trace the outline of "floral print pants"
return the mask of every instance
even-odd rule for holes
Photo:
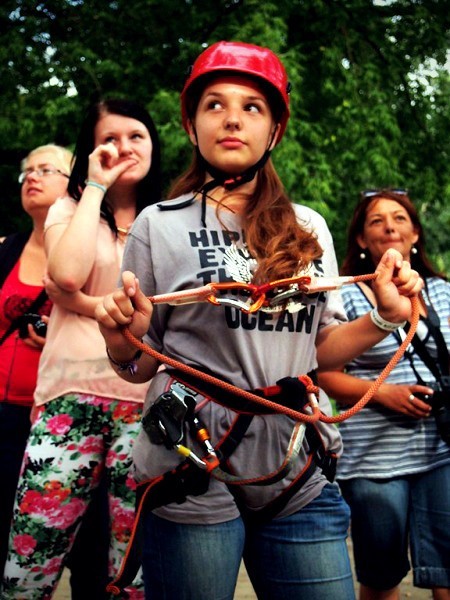
[[[87,508],[92,490],[97,487],[103,469],[107,469],[111,529],[109,567],[111,577],[117,573],[124,555],[134,521],[135,496],[135,483],[130,473],[132,446],[139,430],[142,404],[74,393],[65,395],[46,404],[33,425],[29,436],[17,492],[2,590],[0,596],[4,600],[50,600],[63,571],[65,561]],[[144,598],[142,582],[135,579],[129,598],[136,599]]]

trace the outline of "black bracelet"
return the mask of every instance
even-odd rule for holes
[[[142,350],[138,350],[130,361],[124,362],[120,362],[114,359],[111,355],[108,347],[106,347],[106,351],[109,361],[117,367],[119,372],[128,371],[133,377],[137,373],[138,369],[137,361],[139,360],[142,355]]]

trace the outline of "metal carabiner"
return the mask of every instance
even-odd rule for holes
[[[245,313],[250,314],[255,312],[259,310],[263,305],[265,300],[265,296],[260,296],[257,300],[250,304],[247,302],[231,298],[218,298],[212,295],[212,296],[206,299],[210,302],[215,305],[229,306],[240,310]]]
[[[283,304],[288,300],[304,292],[298,289],[297,285],[296,289],[292,289],[281,292],[277,294],[270,299],[268,303],[271,307]],[[296,284],[292,287],[294,288]]]
[[[246,313],[253,313],[264,307],[274,307],[285,302],[299,294],[309,294],[340,289],[343,285],[376,278],[374,274],[351,276],[321,277],[306,275],[282,279],[259,285],[241,282],[212,282],[201,287],[148,297],[152,303],[166,303],[172,305],[180,305],[198,302],[206,302],[219,306],[229,306],[240,310]],[[249,297],[246,301],[233,298],[219,298],[218,293],[227,291],[246,292]],[[266,297],[269,292],[274,292],[274,296],[270,298]],[[282,291],[276,292],[278,288],[289,288]]]

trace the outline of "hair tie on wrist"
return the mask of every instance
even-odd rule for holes
[[[137,362],[142,355],[142,350],[138,350],[130,361],[125,362],[121,362],[114,359],[111,355],[108,347],[106,347],[106,353],[110,361],[113,365],[117,366],[119,372],[127,371],[133,376],[137,374],[138,368]]]
[[[102,194],[106,194],[107,190],[106,186],[104,186],[104,185],[94,181],[90,181],[86,180],[85,183],[86,186],[90,186],[95,187],[99,189],[104,193]]]
[[[386,320],[380,316],[376,307],[374,307],[370,312],[370,317],[373,323],[380,329],[384,331],[392,332],[406,325],[406,321],[398,323],[394,323]]]

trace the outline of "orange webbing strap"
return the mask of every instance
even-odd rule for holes
[[[140,526],[143,515],[147,512],[171,503],[183,503],[188,496],[197,496],[206,493],[209,485],[210,477],[207,472],[200,469],[189,460],[185,460],[173,469],[157,477],[138,484],[136,495],[136,512],[133,527],[124,557],[117,575],[107,586],[107,591],[114,595],[127,597],[126,589],[133,581],[141,566],[142,558],[142,539],[143,533]]]
[[[312,414],[307,414],[282,406],[277,403],[240,388],[206,373],[204,373],[190,366],[162,354],[152,348],[134,336],[126,326],[122,330],[125,338],[143,352],[156,359],[156,360],[182,372],[205,381],[252,402],[262,405],[274,412],[285,414],[293,419],[293,420],[312,423],[319,420],[321,413],[318,406],[312,406]],[[305,383],[307,392],[315,393],[319,390],[313,383],[308,376],[304,375],[299,377],[301,379],[306,379]]]
[[[312,453],[308,453],[305,464],[301,471],[279,495],[261,509],[255,510],[248,509],[236,492],[232,491],[236,488],[228,487],[233,496],[240,512],[244,519],[246,524],[259,526],[269,522],[278,515],[280,511],[284,508],[289,501],[315,472],[317,466]]]
[[[157,508],[172,503],[182,504],[189,496],[196,496],[203,495],[208,489],[211,474],[206,470],[201,469],[196,465],[187,459],[174,468],[153,479],[141,482],[137,485],[136,500],[136,512],[133,527],[124,557],[117,575],[107,586],[107,591],[113,595],[127,597],[126,589],[133,581],[141,566],[142,542],[143,533],[140,524],[144,514]],[[251,420],[248,416],[239,416],[235,421],[230,429],[219,443],[219,447],[223,448],[225,460],[231,455],[244,435]],[[227,439],[232,433],[232,439]],[[239,420],[239,427],[235,426]]]
[[[134,336],[127,327],[123,328],[124,337],[142,351],[158,361],[182,372],[202,380],[264,407],[278,413],[287,415],[294,420],[309,423],[313,423],[319,420],[328,423],[334,423],[342,421],[352,416],[368,403],[403,355],[408,345],[410,344],[416,330],[419,318],[419,298],[414,296],[411,300],[412,308],[411,327],[404,340],[394,355],[363,397],[350,409],[336,416],[328,416],[322,413],[316,403],[309,404],[313,414],[300,412],[267,399],[210,375],[163,354],[155,350]],[[305,384],[307,392],[317,394],[319,389],[306,374],[298,377]]]

